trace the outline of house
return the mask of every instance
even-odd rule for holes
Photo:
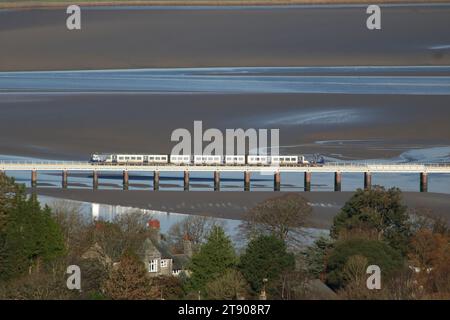
[[[188,236],[185,236],[183,243],[183,253],[175,254],[171,252],[169,243],[162,238],[160,232],[160,221],[153,219],[148,222],[148,226],[150,229],[151,236],[144,241],[141,252],[141,256],[146,268],[148,271],[150,277],[165,275],[179,276],[182,273],[188,274],[186,267],[192,255],[192,244]]]

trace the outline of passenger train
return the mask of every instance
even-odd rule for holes
[[[227,155],[223,156],[217,155],[178,155],[156,154],[119,154],[93,153],[89,162],[97,164],[128,165],[154,165],[163,164],[186,165],[244,165],[267,166],[274,165],[281,166],[285,166],[304,165],[302,166],[320,165],[324,163],[323,157],[319,157],[313,161],[306,160],[304,156],[286,155]]]

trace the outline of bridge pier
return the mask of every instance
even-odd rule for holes
[[[65,189],[67,188],[68,184],[68,174],[67,170],[63,170],[62,173],[62,188]]]
[[[129,186],[129,175],[128,171],[124,170],[123,173],[123,190],[128,190]]]
[[[98,189],[99,182],[98,179],[99,179],[98,177],[98,173],[97,171],[93,171],[92,178],[93,176],[92,186],[93,184],[93,190]]]
[[[160,175],[159,171],[154,171],[153,176],[153,190],[155,191],[159,190],[159,185]]]
[[[245,171],[244,174],[244,191],[250,191],[250,173],[249,171]]]
[[[311,191],[311,172],[305,172],[304,175],[304,191],[308,192]]]
[[[364,189],[367,190],[371,189],[372,182],[371,181],[371,173],[369,172],[365,172],[364,175]]]
[[[188,191],[189,189],[189,171],[185,170],[184,173],[184,191]]]
[[[337,192],[341,191],[341,188],[342,176],[341,172],[335,172],[334,183],[334,191]]]
[[[31,173],[31,184],[32,188],[35,188],[37,185],[37,172],[36,170],[32,170]]]
[[[275,172],[274,175],[274,191],[280,191],[281,187],[281,185],[280,172]]]
[[[219,171],[215,171],[214,174],[214,191],[220,191],[220,173]]]
[[[428,190],[428,176],[427,172],[421,172],[420,175],[420,192],[427,192]]]

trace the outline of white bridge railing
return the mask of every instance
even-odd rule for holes
[[[181,171],[185,170],[210,171],[223,171],[227,172],[236,171],[256,171],[302,172],[357,172],[404,173],[411,172],[450,173],[450,163],[407,163],[401,164],[397,163],[353,162],[341,162],[327,163],[323,165],[271,165],[267,166],[261,165],[233,165],[219,164],[221,165],[177,164],[129,164],[125,165],[109,164],[92,163],[85,161],[57,161],[47,160],[39,161],[17,160],[4,160],[0,162],[0,170],[8,171],[9,170],[13,171],[44,170],[48,171],[55,170],[74,170],[81,171],[85,170],[104,171],[117,171],[121,170],[138,171]]]

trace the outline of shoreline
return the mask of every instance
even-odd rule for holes
[[[148,209],[157,211],[196,215],[235,220],[242,220],[246,211],[264,200],[293,192],[255,191],[251,192],[235,191],[224,191],[220,192],[206,191],[192,191],[188,192],[178,191],[152,191],[136,190],[130,191],[112,190],[66,189],[52,188],[36,188],[36,194],[43,196],[92,203],[99,203],[109,205],[116,205],[141,209]],[[350,191],[334,192],[317,191],[315,192],[301,192],[302,196],[306,198],[312,205],[313,212],[308,222],[307,227],[327,229],[332,225],[333,219],[345,203],[355,193]],[[429,209],[432,216],[440,216],[450,224],[450,195],[436,193],[402,192],[403,202],[410,209]],[[32,189],[28,188],[26,192],[31,193]]]
[[[83,0],[76,4],[85,7],[108,7],[112,6],[117,7],[122,6],[139,7],[137,6],[160,7],[202,7],[209,6],[213,7],[248,6],[264,6],[285,7],[299,5],[361,5],[372,4],[373,1],[365,0],[273,0],[189,0],[185,1],[181,0],[170,0],[124,1],[112,1],[108,0],[102,1],[95,1]],[[13,1],[0,3],[0,10],[5,9],[15,9],[26,10],[64,8],[75,3],[68,1],[34,1]],[[450,3],[450,0],[433,0],[432,4],[424,0],[378,0],[377,4],[407,5],[414,4],[430,5]]]

